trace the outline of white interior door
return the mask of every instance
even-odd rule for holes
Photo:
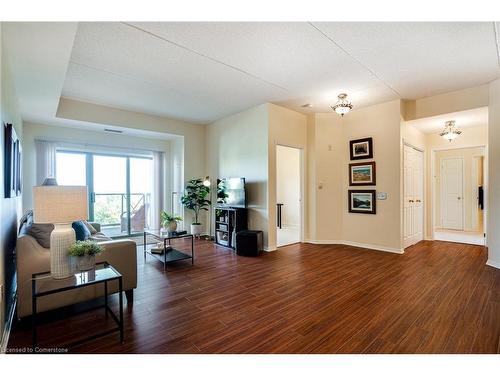
[[[404,147],[404,246],[405,248],[423,240],[423,201],[424,173],[423,152],[417,150],[410,146],[406,145]]]
[[[302,193],[301,184],[301,150],[296,148],[277,145],[276,148],[276,157],[277,181],[276,185],[277,191],[277,205],[276,210],[277,224],[277,246],[283,246],[301,241],[301,224],[302,220],[301,209],[301,197]]]
[[[446,158],[441,160],[441,178],[440,182],[441,190],[441,226],[443,229],[464,230],[463,216],[464,214],[463,193],[463,158]]]

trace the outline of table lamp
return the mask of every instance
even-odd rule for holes
[[[54,229],[51,233],[50,240],[50,259],[51,275],[53,278],[60,279],[72,276],[73,274],[68,253],[70,246],[76,242],[76,236],[72,226],[73,221],[88,219],[87,186],[35,186],[33,189],[33,223],[47,223],[54,224]]]

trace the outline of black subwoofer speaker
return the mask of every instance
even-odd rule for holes
[[[258,256],[263,249],[263,232],[255,230],[244,230],[236,233],[236,251],[237,255],[246,256]]]

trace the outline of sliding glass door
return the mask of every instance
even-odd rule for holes
[[[140,233],[151,224],[151,205],[153,163],[151,157],[140,157],[124,155],[109,155],[84,152],[58,151],[56,159],[56,171],[58,183],[62,185],[87,185],[89,190],[89,220],[100,223],[102,232],[111,237],[127,236]]]
[[[127,157],[96,155],[92,155],[93,168],[91,197],[90,204],[91,204],[90,211],[94,221],[99,222],[104,233],[112,237],[129,234],[128,225],[128,212],[127,207],[128,203],[127,186]]]

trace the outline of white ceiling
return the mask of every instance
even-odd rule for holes
[[[356,108],[399,98],[414,99],[487,83],[500,76],[500,58],[493,23],[306,23],[232,23],[214,22],[100,23],[79,23],[76,33],[57,29],[57,24],[46,23],[26,28],[24,24],[10,24],[10,45],[23,51],[11,65],[19,79],[27,84],[19,92],[22,113],[31,117],[55,116],[52,110],[61,96],[94,103],[200,123],[206,123],[264,102],[271,102],[304,112],[328,112],[339,93],[346,92]],[[32,76],[35,65],[41,67],[36,90],[30,89],[29,80],[21,78]],[[50,86],[50,98],[54,102],[49,113],[43,109],[48,98],[38,86]],[[30,52],[37,39],[44,53]],[[54,56],[66,57],[66,64],[53,64]],[[21,29],[26,34],[22,41],[17,36]],[[305,103],[313,103],[313,108],[300,108]],[[42,77],[53,77],[49,85]],[[65,43],[58,43],[57,31]],[[56,96],[52,95],[55,87],[59,90]]]
[[[466,128],[482,126],[488,126],[488,107],[482,107],[480,108],[441,115],[414,120],[405,123],[411,125],[425,133],[437,133],[444,129],[445,121],[455,120],[457,128],[461,129]]]

